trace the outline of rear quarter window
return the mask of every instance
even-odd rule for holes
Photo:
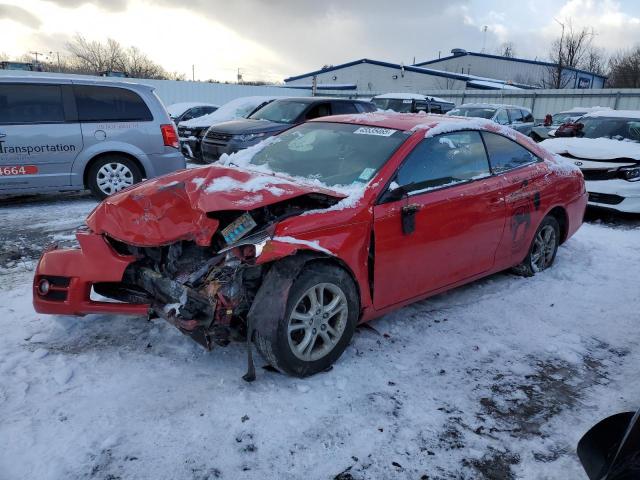
[[[501,173],[526,165],[539,161],[540,159],[528,150],[512,140],[497,134],[483,131],[482,135],[489,155],[489,159],[493,173]]]
[[[76,85],[74,89],[80,122],[101,122],[136,121],[152,121],[153,117],[147,105],[138,94],[128,89],[115,87],[90,86]]]
[[[26,84],[0,84],[0,124],[28,124],[64,122],[64,112],[61,87],[56,85]]]

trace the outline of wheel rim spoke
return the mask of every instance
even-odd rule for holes
[[[308,289],[300,298],[293,309],[290,315],[287,328],[288,340],[292,353],[297,357],[305,361],[315,361],[327,355],[336,346],[345,330],[348,316],[348,306],[345,294],[337,285],[330,283],[320,283]]]

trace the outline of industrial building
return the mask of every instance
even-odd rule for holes
[[[491,77],[515,84],[526,84],[538,88],[554,88],[553,81],[553,75],[557,75],[558,68],[556,64],[541,61],[507,57],[482,53],[470,52],[460,48],[452,49],[450,56],[418,63],[414,66],[433,69],[442,71]],[[564,67],[561,74],[560,88],[579,89],[604,88],[605,76],[574,68]]]
[[[392,92],[408,92],[417,93],[436,90],[465,90],[469,89],[492,90],[509,90],[543,88],[550,88],[549,82],[552,77],[554,65],[550,63],[470,52],[460,49],[454,49],[451,56],[407,66],[366,58],[287,78],[283,80],[288,88],[309,89],[319,92],[349,91],[360,96]],[[574,68],[563,68],[562,73],[562,88],[603,88],[606,77]]]
[[[427,90],[462,90],[467,88],[490,89],[509,89],[528,88],[527,85],[512,84],[492,78],[453,72],[446,72],[435,69],[384,62],[365,58],[351,62],[288,78],[283,81],[288,88],[309,89],[314,88],[318,91],[326,91],[349,90],[360,95],[371,95],[395,91],[417,93]]]

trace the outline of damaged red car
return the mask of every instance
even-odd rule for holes
[[[293,376],[305,376],[327,369],[345,351],[357,325],[405,305],[511,267],[521,274],[532,275],[551,266],[559,246],[580,228],[587,201],[582,174],[519,133],[483,120],[423,115],[381,113],[327,117],[297,126],[250,149],[222,158],[219,164],[177,172],[138,185],[109,196],[88,216],[85,229],[77,232],[79,249],[48,249],[39,262],[33,284],[34,307],[40,313],[75,315],[102,313],[145,315],[164,318],[205,347],[228,344],[232,339],[247,339],[249,355],[252,343],[270,365]]]

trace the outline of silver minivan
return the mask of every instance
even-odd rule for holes
[[[156,96],[152,87],[140,84],[102,80],[48,77],[4,77],[0,78],[0,194],[24,194],[57,191],[89,189],[100,199],[140,181],[185,168],[185,160],[179,149],[179,142],[176,129],[160,99]]]

